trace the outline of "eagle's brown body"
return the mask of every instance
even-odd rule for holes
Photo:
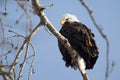
[[[86,69],[92,69],[94,65],[95,64],[98,57],[99,52],[94,39],[93,40],[94,36],[94,35],[89,28],[88,28],[83,24],[79,22],[65,22],[62,27],[60,31],[60,32],[63,36],[67,38],[71,45],[73,49],[75,49],[79,55],[83,58],[86,64]],[[63,59],[65,62],[67,67],[69,66],[74,67],[75,65],[76,64],[72,63],[71,62],[72,59],[67,50],[61,43],[62,42],[58,41],[58,45],[61,53],[63,57]]]

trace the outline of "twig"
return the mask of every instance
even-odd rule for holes
[[[15,80],[16,80],[16,74],[15,69],[13,69],[14,79]]]
[[[22,76],[24,67],[26,63],[26,60],[28,56],[29,44],[30,43],[27,43],[25,56],[23,61],[20,65],[20,69],[21,67],[17,80],[21,80],[20,79]]]
[[[25,39],[26,37],[12,30],[9,30],[9,32],[11,32],[15,34],[17,34],[9,38],[15,37],[19,37],[19,36]]]
[[[116,65],[115,61],[112,61],[111,68],[109,72],[109,76],[111,74],[114,69],[115,65]]]
[[[39,1],[40,0],[32,0],[33,9],[35,14],[36,14],[40,17],[41,21],[43,24],[43,25],[47,25],[46,26],[53,35],[59,39],[59,40],[65,47],[68,51],[68,52],[71,56],[74,60],[75,56],[72,56],[74,53],[75,52],[76,52],[71,46],[68,40],[57,31],[51,23],[45,14],[43,10],[45,9],[41,6],[41,5]],[[81,76],[85,79],[83,80],[88,80],[88,78],[87,74],[85,74]],[[82,74],[81,70],[80,71]],[[77,54],[76,53],[76,55],[77,55]],[[78,66],[78,68],[79,68],[79,67]]]
[[[30,33],[32,29],[32,20],[29,12],[32,12],[29,8],[26,1],[24,2],[17,1],[18,6],[26,13],[23,13],[20,18],[20,19],[16,20],[16,23],[20,22],[19,21],[24,15],[25,14],[26,14],[26,35],[28,31],[28,29]],[[28,21],[30,24],[30,25],[28,25]],[[30,28],[27,27],[29,26]]]
[[[25,4],[24,6],[24,3],[17,0],[17,3],[20,8],[23,8],[21,9],[25,11],[23,12],[26,12],[26,15],[28,10],[26,6]]]
[[[11,53],[11,50],[10,50],[5,53],[0,55],[0,57],[2,57],[6,56]]]
[[[7,75],[9,74],[4,70],[4,64],[3,66],[1,61],[0,64],[0,76],[1,74],[4,80],[8,80],[9,77],[11,79],[9,80],[13,80],[12,76],[11,75]]]
[[[30,80],[30,76],[32,72],[33,75],[34,71],[33,68],[34,70],[33,66],[35,61],[36,55],[36,50],[32,44],[30,44],[33,50],[34,54],[33,53],[33,58],[31,63],[29,72],[28,76],[28,80]]]
[[[46,26],[44,26],[45,29],[51,36],[52,34]]]
[[[5,36],[4,24],[4,23],[0,15],[0,22],[1,28],[3,35],[3,40]]]
[[[5,36],[4,23],[2,20],[1,15],[0,17],[0,21],[1,29],[3,34],[2,39],[2,43],[1,41],[0,46],[2,46],[1,51],[1,55],[3,55],[4,51],[3,53],[6,41]],[[2,61],[2,58],[1,59]]]
[[[16,24],[18,24],[20,20],[24,17],[25,13],[21,13],[23,14],[16,20]]]
[[[107,80],[107,79],[109,75],[109,41],[106,35],[100,27],[96,22],[96,21],[93,15],[93,12],[89,7],[84,1],[85,0],[80,0],[80,1],[82,4],[87,10],[91,19],[93,22],[93,23],[97,29],[100,33],[103,38],[105,39],[107,47],[106,52],[106,76],[105,74],[106,80]]]

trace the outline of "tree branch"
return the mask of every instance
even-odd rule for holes
[[[33,66],[35,61],[36,55],[36,50],[33,46],[32,44],[29,45],[32,47],[33,51],[34,52],[32,61],[30,67],[28,76],[28,80],[30,80],[30,75],[34,73],[34,69]]]
[[[32,31],[25,39],[17,54],[11,66],[8,74],[10,75],[13,71],[13,70],[19,59],[21,55],[23,50],[26,46],[26,44],[30,42],[31,39],[34,35],[39,29],[42,24],[40,22]]]
[[[26,64],[26,61],[28,57],[28,53],[29,47],[29,42],[26,47],[26,51],[23,62],[20,64],[20,70],[17,80],[20,80],[21,76],[22,77],[25,64]]]
[[[47,25],[46,26],[54,36],[58,38],[59,40],[65,47],[68,51],[68,52],[71,56],[72,58],[76,58],[74,57],[77,56],[77,53],[72,47],[67,39],[58,32],[54,27],[45,14],[43,10],[45,9],[41,6],[41,5],[39,1],[40,0],[32,0],[33,9],[35,14],[36,14],[40,17],[41,21],[43,24],[43,25]],[[82,74],[82,75],[84,79],[84,80],[88,80],[88,78],[87,74]],[[79,69],[81,73],[82,73],[81,70],[82,69]],[[76,52],[76,55],[73,56],[73,54],[75,54]],[[78,69],[80,66],[81,65],[78,65]]]
[[[97,23],[93,15],[93,11],[91,10],[87,4],[87,3],[84,2],[84,0],[80,0],[81,3],[87,10],[91,19],[92,20],[94,25],[97,29],[103,38],[104,39],[105,39],[107,47],[106,45],[107,49],[106,47],[106,75],[105,73],[106,80],[107,80],[107,79],[109,75],[109,41],[106,35]]]

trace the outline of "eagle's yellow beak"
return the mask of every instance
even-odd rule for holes
[[[60,21],[61,26],[62,25],[66,22],[62,19]]]

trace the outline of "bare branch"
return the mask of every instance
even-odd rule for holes
[[[27,60],[31,57],[33,57],[33,59],[30,66],[29,76],[30,78],[30,73],[35,73],[33,72],[34,68],[33,68],[36,54],[36,51],[32,44],[28,41],[26,44],[27,44],[26,49],[26,51],[25,56],[23,61],[20,65],[20,71],[18,75],[18,78],[17,79],[20,80],[20,78],[21,78],[23,74],[23,70]],[[15,35],[12,36],[7,39],[10,39],[14,37],[20,37],[25,39],[28,38],[12,30],[9,30],[9,32],[11,32],[15,34]],[[32,48],[34,53],[33,55],[29,57],[27,56],[28,54],[28,46],[29,44]],[[16,73],[15,75],[15,70],[13,68],[14,79],[16,79]],[[6,55],[8,54],[5,54],[2,56]],[[14,64],[14,66],[15,66],[15,65]]]
[[[114,69],[114,68],[116,64],[116,62],[114,61],[112,61],[111,68],[109,72],[110,75]]]
[[[12,30],[9,30],[9,32],[11,32],[17,35],[11,36],[14,37],[19,37],[19,36],[25,39],[26,37]],[[10,36],[10,38],[11,38],[11,37]]]
[[[13,69],[14,79],[15,80],[16,80],[16,74],[15,69]]]
[[[2,62],[0,62],[0,75],[2,75],[4,80],[8,80],[9,77],[11,79],[9,80],[13,80],[12,76],[11,75],[7,75],[9,74],[4,70],[4,64],[3,66]]]
[[[20,20],[24,17],[25,13],[24,13],[16,20],[16,24],[18,24]]]
[[[11,53],[11,50],[10,50],[5,53],[0,55],[0,57],[6,56],[7,55]]]
[[[25,56],[23,61],[20,65],[20,69],[21,67],[18,78],[16,79],[20,80],[20,79],[22,76],[24,67],[26,63],[27,58],[28,56],[29,44],[27,43]]]
[[[31,39],[39,29],[42,24],[40,22],[32,31],[26,38],[23,43],[18,52],[11,66],[8,74],[10,75],[13,71],[14,68],[20,57],[24,48],[25,48],[27,43],[29,43]]]
[[[31,63],[29,72],[28,76],[28,80],[30,80],[30,75],[34,73],[34,69],[33,66],[35,61],[36,55],[36,49],[32,46],[34,45],[30,44],[33,50],[34,54],[33,53],[33,58]]]
[[[52,34],[46,26],[44,26],[45,29],[51,36]]]
[[[87,3],[84,2],[84,0],[80,0],[80,1],[82,4],[87,10],[91,19],[93,22],[93,23],[97,29],[100,33],[103,38],[105,39],[107,47],[106,50],[106,76],[105,74],[106,80],[107,80],[107,79],[109,75],[109,41],[106,35],[97,23],[93,15],[93,11],[91,10],[87,4]]]
[[[37,14],[40,18],[43,25],[47,25],[46,26],[53,35],[59,39],[59,40],[65,47],[66,48],[73,59],[75,58],[75,60],[76,60],[75,56],[77,56],[77,51],[74,50],[71,46],[68,40],[57,31],[49,20],[45,14],[43,10],[45,9],[41,6],[41,5],[39,1],[40,0],[32,0],[33,9],[35,14]],[[87,74],[82,74],[83,78],[85,79],[83,80],[88,80],[88,78]],[[73,56],[73,54],[75,54],[76,52],[76,55]],[[82,73],[81,70],[82,69],[79,69],[80,71]],[[79,68],[79,64],[78,67]]]

